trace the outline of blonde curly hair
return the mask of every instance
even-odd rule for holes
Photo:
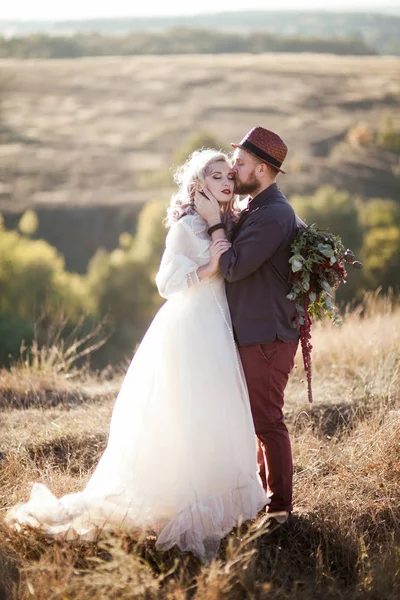
[[[188,158],[185,163],[177,168],[174,174],[174,180],[178,187],[177,191],[172,197],[168,207],[165,222],[166,227],[169,227],[185,215],[196,213],[194,206],[194,196],[198,181],[205,186],[205,178],[210,174],[212,165],[217,162],[225,162],[231,164],[228,155],[220,151],[213,149],[201,149],[193,152]],[[235,222],[238,217],[238,210],[236,207],[237,196],[233,196],[232,200],[225,206],[221,209],[221,219],[228,225]]]

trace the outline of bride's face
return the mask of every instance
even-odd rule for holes
[[[221,161],[210,164],[209,171],[205,177],[206,188],[212,193],[219,203],[224,204],[232,200],[234,189],[234,182],[235,174],[232,170],[231,166],[226,161]]]

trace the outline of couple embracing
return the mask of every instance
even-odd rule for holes
[[[289,436],[283,417],[284,391],[298,345],[294,304],[288,300],[290,244],[302,225],[275,180],[288,151],[280,136],[262,127],[253,128],[235,147],[232,161],[223,153],[212,150],[195,151],[175,175],[178,188],[168,207],[166,247],[156,279],[159,294],[167,300],[155,317],[132,360],[114,406],[107,448],[83,491],[57,499],[44,484],[34,483],[29,501],[12,507],[6,519],[12,526],[27,525],[54,537],[93,539],[100,530],[121,528],[134,534],[146,531],[156,532],[158,549],[165,550],[175,545],[202,558],[216,554],[220,541],[232,528],[265,508],[268,524],[284,523],[292,509],[292,456]],[[249,194],[248,206],[239,212],[235,194]]]

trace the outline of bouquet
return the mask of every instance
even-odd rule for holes
[[[341,284],[346,282],[347,275],[346,266],[349,264],[356,268],[362,268],[362,264],[355,260],[355,254],[350,250],[345,248],[340,237],[325,230],[320,230],[313,224],[300,230],[291,245],[292,255],[289,261],[291,268],[291,291],[286,297],[296,303],[296,326],[300,334],[304,366],[307,377],[309,402],[312,402],[311,331],[311,325],[314,318],[321,319],[326,315],[332,319],[335,324],[341,324],[337,309],[333,302],[332,294]]]

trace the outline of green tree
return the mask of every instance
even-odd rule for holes
[[[106,348],[108,360],[117,361],[131,354],[147,328],[156,309],[155,302],[155,286],[149,277],[147,265],[138,261],[133,257],[131,252],[120,247],[110,253],[100,250],[93,258],[89,264],[88,273],[88,281],[91,292],[96,301],[96,307],[98,315],[107,317],[113,332]]]
[[[324,228],[328,229],[334,233],[341,236],[344,244],[349,246],[353,251],[357,252],[360,248],[362,244],[363,234],[363,226],[360,219],[360,200],[344,190],[338,190],[330,186],[322,186],[311,196],[303,196],[297,195],[291,196],[290,201],[298,215],[309,224],[315,223],[320,228]]]
[[[315,224],[322,229],[327,229],[341,237],[344,244],[354,251],[357,255],[362,245],[364,228],[360,219],[360,200],[344,190],[338,190],[330,186],[322,186],[311,196],[293,195],[290,200],[297,214],[308,224]],[[338,300],[349,301],[360,292],[362,277],[361,271],[350,270],[346,285],[340,288],[337,296]]]
[[[367,285],[374,288],[380,286],[384,288],[393,287],[399,289],[400,285],[400,227],[391,226],[393,227],[380,227],[371,229],[366,233],[362,253],[362,259],[364,263],[365,271],[364,277]]]
[[[33,210],[29,209],[24,212],[18,224],[18,228],[21,233],[29,237],[35,234],[37,230],[39,225],[39,221],[36,214]]]
[[[362,259],[364,263],[364,282],[367,287],[373,287],[381,286],[384,288],[400,286],[400,261],[399,254],[400,248],[399,244],[400,236],[400,204],[394,200],[374,198],[365,202],[360,213],[361,220],[366,230],[362,252]]]
[[[393,200],[387,199],[373,198],[363,203],[360,209],[360,221],[366,229],[389,227],[396,226],[400,227],[400,203]]]
[[[76,318],[82,310],[89,306],[90,302],[84,287],[83,277],[65,272],[64,259],[58,254],[57,250],[42,240],[33,241],[21,236],[16,231],[1,231],[0,236],[0,284],[2,292],[0,298],[0,312],[5,315],[16,315],[30,322],[44,306],[51,313],[59,309],[60,305],[68,296],[70,301],[64,308],[71,318]]]
[[[146,203],[139,214],[136,237],[132,240],[131,250],[133,257],[138,261],[146,265],[150,276],[154,276],[158,268],[165,245],[165,240],[167,231],[163,223],[166,214],[167,202],[162,200],[154,200]]]
[[[124,35],[109,35],[92,32],[72,35],[57,35],[33,34],[19,37],[13,36],[9,38],[0,35],[0,58],[74,58],[84,56],[110,56],[154,54],[162,55],[175,54],[200,54],[274,52],[318,52],[342,54],[377,54],[376,50],[365,42],[361,37],[333,37],[325,30],[322,36],[318,30],[314,33],[305,33],[304,27],[299,26],[297,35],[283,36],[279,26],[279,34],[261,31],[259,25],[255,26],[258,30],[246,34],[242,31],[233,32],[221,31],[204,24],[202,28],[196,28],[184,26],[177,26],[159,31],[132,31]],[[386,43],[386,47],[396,52],[393,34]]]
[[[7,231],[0,229],[0,330],[0,360],[7,363],[8,355],[17,353],[23,338],[28,344],[32,337],[34,323],[37,318],[44,315],[50,320],[62,309],[72,323],[77,321],[83,313],[89,313],[93,307],[92,299],[88,291],[85,277],[65,271],[64,260],[53,247],[42,240],[33,241],[15,231]]]
[[[155,283],[155,277],[165,245],[166,230],[163,223],[166,212],[166,202],[162,200],[156,200],[146,203],[139,214],[137,230],[135,237],[127,233],[120,235],[120,247],[109,253],[104,250],[99,250],[88,264],[88,282],[92,297],[96,299],[96,309],[99,316],[107,316],[114,330],[114,334],[107,345],[108,356],[114,360],[119,360],[127,354],[131,354],[135,346],[139,342],[155,313],[163,301],[158,294]]]
[[[400,151],[400,131],[396,129],[393,123],[393,120],[391,116],[386,116],[381,123],[377,136],[377,142],[378,146],[392,150],[398,152]]]

